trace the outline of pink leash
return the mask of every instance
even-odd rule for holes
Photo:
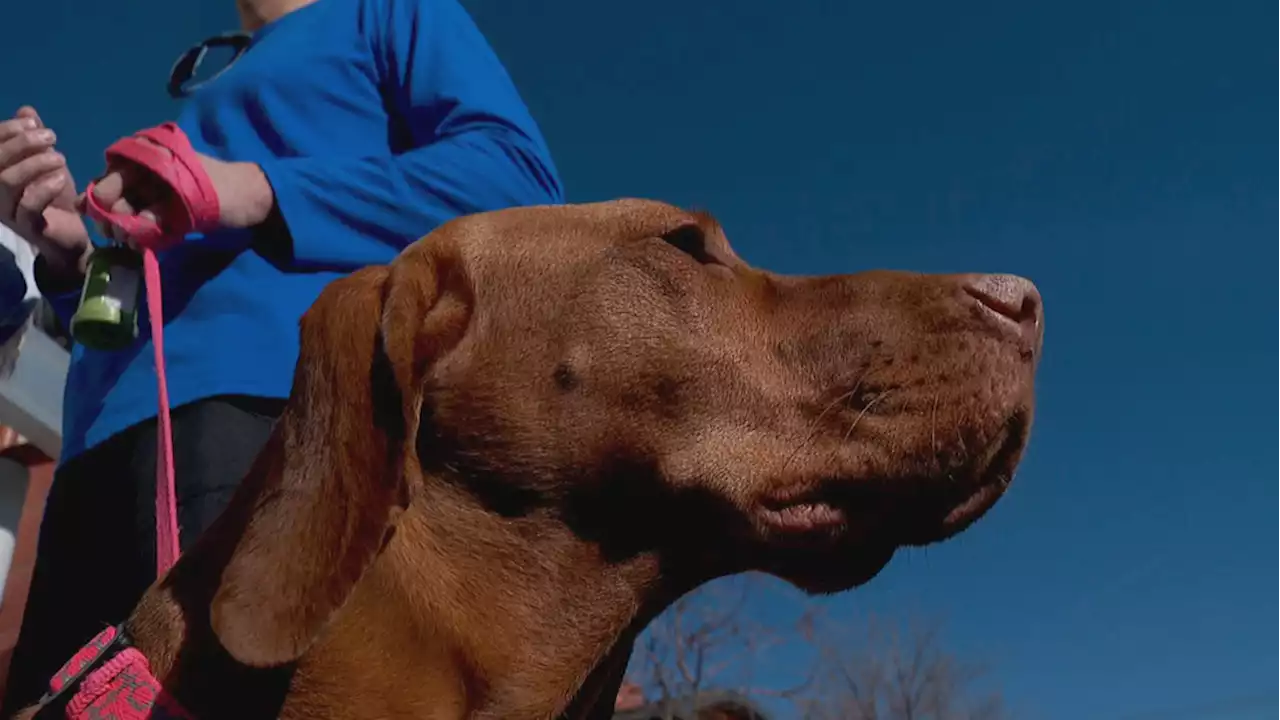
[[[151,328],[157,383],[158,407],[156,480],[156,539],[157,577],[163,576],[176,562],[180,554],[179,532],[177,519],[175,473],[170,410],[164,354],[161,279],[159,262],[153,249],[143,249],[144,282],[148,305],[148,315]]]
[[[96,201],[92,182],[85,192],[85,211],[92,219],[113,225],[128,234],[141,249],[144,282],[157,379],[156,538],[157,578],[172,569],[180,554],[171,417],[164,349],[164,325],[161,272],[156,250],[176,243],[190,232],[217,226],[220,211],[216,192],[186,135],[170,122],[116,142],[106,150],[108,165],[124,160],[143,166],[174,191],[172,200],[163,212],[166,228],[139,216],[112,213]],[[50,689],[36,715],[42,717],[54,715],[71,720],[154,720],[158,718],[191,719],[151,671],[147,658],[129,643],[122,626],[107,628],[79,651],[50,682]]]
[[[85,192],[86,213],[93,219],[114,225],[130,235],[142,249],[144,279],[157,379],[158,410],[156,480],[156,499],[157,577],[162,576],[175,564],[180,554],[170,407],[164,357],[161,273],[155,250],[177,243],[188,233],[217,226],[220,212],[217,194],[187,136],[175,123],[165,123],[119,140],[106,150],[108,165],[124,160],[143,166],[173,191],[173,200],[164,211],[166,228],[140,216],[115,214],[98,204],[93,195],[94,183]]]
[[[194,720],[164,688],[160,680],[152,673],[148,659],[136,648],[122,642],[122,627],[107,627],[73,656],[51,680],[49,693],[42,701],[36,717],[56,716],[68,720]],[[151,326],[157,379],[158,404],[156,486],[157,578],[162,576],[177,562],[180,552],[175,493],[175,478],[170,411],[163,346],[163,320],[159,263],[154,250],[145,247],[142,251],[145,289]],[[65,693],[62,706],[53,704]]]
[[[161,272],[156,250],[179,242],[187,233],[217,227],[220,215],[217,194],[187,136],[174,123],[166,123],[117,141],[105,151],[109,167],[123,159],[146,168],[174,192],[170,203],[162,211],[166,227],[136,215],[115,214],[100,205],[93,196],[94,182],[85,191],[85,213],[95,220],[113,225],[128,234],[141,249],[144,281],[157,381],[156,544],[157,578],[171,569],[180,555],[171,418],[164,350],[164,329]],[[50,692],[36,715],[57,714],[69,720],[154,720],[158,718],[191,719],[151,671],[147,658],[127,641],[122,628],[106,628],[70,660],[50,683]],[[57,706],[58,698],[66,695],[64,706]]]

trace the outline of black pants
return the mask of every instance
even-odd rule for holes
[[[123,621],[155,578],[155,509],[156,422],[150,421],[128,429],[57,468],[41,525],[33,577],[0,715],[5,718],[40,699],[50,678],[82,646],[105,627]],[[238,396],[221,396],[192,403],[173,410],[173,437],[181,547],[185,551],[222,510],[267,439],[284,401]]]

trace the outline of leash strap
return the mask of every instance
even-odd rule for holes
[[[164,350],[164,330],[161,270],[155,246],[174,244],[187,232],[216,222],[218,215],[217,195],[184,133],[171,123],[118,142],[107,150],[108,163],[118,156],[149,169],[174,190],[178,208],[177,227],[164,229],[139,217],[110,213],[93,199],[94,182],[85,190],[87,215],[128,231],[142,247],[143,275],[152,340],[157,387],[157,405],[155,499],[157,577],[163,576],[177,562],[180,552],[171,415]],[[191,720],[151,672],[146,658],[128,643],[122,628],[108,628],[77,654],[50,684],[51,692],[42,701],[36,717],[63,717],[73,720]],[[137,137],[169,149],[171,158]]]
[[[157,578],[175,564],[180,553],[171,420],[164,354],[161,275],[155,251],[179,242],[187,233],[217,226],[220,208],[217,194],[186,134],[175,123],[165,123],[114,142],[105,152],[108,165],[124,161],[132,162],[148,170],[173,191],[173,198],[166,208],[164,226],[140,216],[114,213],[98,204],[94,192],[94,182],[85,191],[86,213],[96,220],[107,222],[127,232],[142,249],[144,280],[152,338],[157,385],[156,533]]]
[[[152,336],[157,387],[158,409],[156,477],[156,539],[157,578],[161,576],[174,565],[180,553],[179,533],[177,520],[175,474],[170,407],[164,354],[161,274],[157,257],[153,249],[147,248],[142,251],[145,289],[148,305],[148,313]]]

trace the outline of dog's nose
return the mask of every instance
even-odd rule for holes
[[[1042,300],[1036,286],[1029,280],[1013,274],[971,275],[965,283],[965,291],[1001,319],[1010,323],[1027,339],[1038,345],[1043,334],[1043,317]]]

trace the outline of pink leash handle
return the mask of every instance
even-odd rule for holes
[[[94,196],[93,190],[96,186],[96,181],[89,184],[84,195],[85,214],[97,221],[111,224],[132,237],[158,241],[162,237],[163,233],[158,224],[150,219],[140,216],[115,213],[103,207]]]

